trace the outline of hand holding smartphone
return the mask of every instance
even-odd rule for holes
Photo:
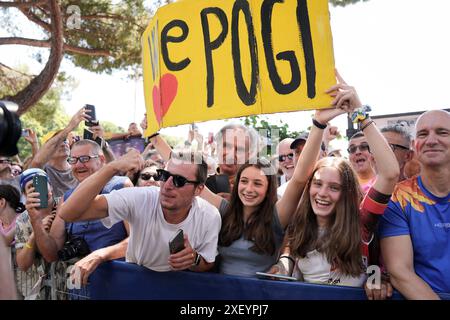
[[[43,175],[35,175],[33,178],[33,186],[36,192],[40,192],[39,193],[40,204],[39,209],[46,208],[48,207],[48,191],[47,178]]]
[[[22,129],[21,136],[24,137],[28,137],[29,135],[29,130],[27,129]]]
[[[179,229],[176,234],[169,242],[169,249],[171,254],[174,254],[184,249],[185,248],[184,243],[184,233],[182,229]]]
[[[90,119],[86,121],[85,122],[85,126],[91,127],[92,126],[98,125],[98,121],[96,117],[95,105],[86,104],[84,108],[86,109],[87,113],[90,117]]]

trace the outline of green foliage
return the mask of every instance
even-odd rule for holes
[[[31,108],[29,112],[23,114],[20,118],[22,124],[22,128],[30,128],[36,133],[39,139],[49,132],[59,130],[65,127],[71,118],[65,112],[61,104],[61,97],[69,92],[73,87],[73,79],[62,73],[59,74],[52,87],[44,96],[40,101]],[[0,97],[7,95],[13,94],[20,90],[28,84],[31,78],[26,75],[26,67],[19,67],[20,71],[14,71],[4,68],[0,68],[0,75],[5,81],[0,82]],[[31,155],[31,145],[21,137],[18,143],[19,155],[22,160]],[[79,135],[82,129],[78,128]]]
[[[267,116],[257,115],[252,116],[248,116],[243,119],[244,125],[252,127],[260,133],[260,135],[264,132],[267,136],[262,138],[267,138],[269,142],[276,137],[272,137],[272,134],[276,132],[273,131],[277,130],[278,134],[278,142],[286,138],[295,138],[301,133],[297,131],[290,131],[288,124],[284,123],[280,120],[278,124],[273,124],[269,123],[269,120]],[[272,149],[270,143],[267,147],[267,154],[271,155],[276,151]]]
[[[172,147],[174,147],[178,145],[183,144],[184,140],[184,139],[180,137],[170,136],[162,134],[161,137]]]
[[[69,6],[75,5],[80,8],[81,18],[80,28],[69,29],[66,22],[64,32],[66,44],[77,47],[108,50],[109,56],[92,56],[83,54],[66,52],[66,56],[77,66],[98,73],[104,72],[109,73],[114,69],[125,69],[132,67],[140,66],[141,62],[141,44],[139,40],[144,30],[150,19],[150,15],[148,11],[144,6],[144,0],[122,1],[100,0],[92,1],[74,0],[63,0],[61,3],[61,10],[66,14],[65,19],[72,17],[66,12]]]
[[[119,126],[118,126],[112,122],[108,121],[100,121],[100,123],[104,130],[104,132],[113,133],[125,133],[126,131],[125,129]]]

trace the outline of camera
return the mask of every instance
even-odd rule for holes
[[[83,257],[89,254],[91,252],[90,251],[89,247],[84,238],[80,237],[75,237],[69,236],[69,240],[65,242],[65,243],[62,249],[57,253],[58,255],[59,260],[63,261],[67,261],[73,258],[79,257]]]
[[[10,157],[18,154],[17,143],[22,134],[21,122],[17,114],[18,107],[15,103],[7,101],[0,101],[0,155]]]

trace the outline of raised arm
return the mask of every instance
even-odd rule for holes
[[[169,161],[171,156],[172,149],[168,143],[158,134],[157,134],[150,136],[150,141],[161,156],[165,162]]]
[[[282,198],[276,204],[282,226],[286,228],[291,216],[296,209],[304,188],[312,172],[319,155],[320,148],[325,128],[328,122],[337,116],[348,112],[360,106],[361,104],[354,88],[346,85],[339,84],[332,87],[326,92],[335,98],[332,104],[332,108],[328,109],[317,110],[313,119],[313,124],[307,140],[296,165],[293,176],[289,182]]]
[[[220,205],[222,201],[224,198],[216,194],[209,190],[209,188],[205,186],[200,194],[200,197],[207,201],[218,209],[220,208]]]
[[[61,143],[66,139],[68,134],[77,127],[82,120],[88,120],[90,117],[86,111],[84,107],[83,107],[73,116],[68,125],[45,143],[41,148],[33,159],[30,165],[30,168],[42,168],[49,160],[52,155],[56,150]]]
[[[81,183],[61,207],[60,215],[62,219],[69,222],[104,218],[108,216],[108,209],[107,202],[104,196],[98,195],[107,182],[114,176],[122,172],[135,171],[141,170],[143,166],[143,160],[138,151],[134,149],[130,149],[130,151],[118,159],[107,164],[94,174],[90,176]]]
[[[361,125],[362,125],[364,135],[369,145],[371,152],[375,159],[377,171],[377,176],[374,186],[373,184],[374,189],[381,193],[389,195],[393,192],[395,186],[398,181],[400,173],[399,165],[395,155],[384,137],[376,126],[374,122],[368,118],[363,121]]]
[[[377,169],[377,178],[375,183],[373,186],[378,192],[389,195],[393,192],[395,185],[398,181],[400,173],[399,165],[395,155],[384,137],[376,126],[373,120],[368,117],[361,122],[361,128],[368,143],[372,154],[375,160]],[[334,87],[349,87],[338,73],[337,74],[340,83]],[[356,106],[357,109],[362,105],[359,101],[359,106]]]
[[[413,249],[410,236],[408,235],[398,236],[388,237],[381,239],[381,250],[386,267],[389,270],[391,283],[406,299],[418,299],[422,300],[427,299],[439,299],[438,295],[432,290],[428,284],[424,281],[415,273],[413,261]]]
[[[17,298],[15,285],[13,277],[13,273],[10,253],[0,234],[0,295],[0,300],[11,300]]]

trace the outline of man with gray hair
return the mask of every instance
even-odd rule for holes
[[[260,150],[261,138],[253,128],[245,126],[241,124],[233,123],[226,125],[220,129],[216,136],[217,145],[218,167],[218,174],[209,177],[206,182],[206,186],[213,192],[229,200],[230,194],[229,192],[233,189],[236,174],[240,166],[250,159],[256,158]],[[229,191],[225,192],[216,186],[223,184],[218,182],[218,175],[228,176]]]
[[[391,125],[381,128],[381,132],[385,138],[392,149],[396,157],[399,164],[400,170],[400,174],[399,181],[405,180],[404,168],[406,163],[411,160],[413,156],[413,152],[410,148],[411,141],[411,137],[409,133],[405,127],[401,125],[395,124],[397,125]]]
[[[443,110],[432,110],[424,113],[417,119],[413,144],[414,150],[421,165],[421,170],[420,174],[397,184],[387,208],[380,221],[381,249],[385,263],[390,275],[392,285],[407,299],[439,299],[438,292],[450,292],[450,157],[450,113]]]

